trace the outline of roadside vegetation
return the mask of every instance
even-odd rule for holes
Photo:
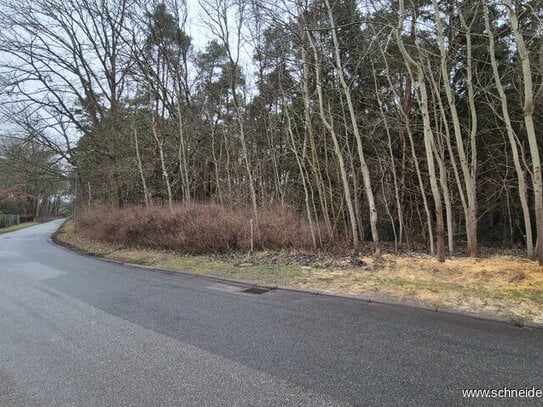
[[[0,234],[5,233],[11,232],[22,229],[39,224],[39,222],[27,222],[23,223],[4,228],[0,228]]]
[[[220,211],[217,207],[208,205],[187,207],[165,208],[102,211],[89,211],[82,213],[77,225],[78,234],[74,233],[72,222],[67,222],[55,237],[58,242],[83,252],[108,259],[148,266],[242,280],[262,285],[300,288],[329,293],[351,295],[371,299],[397,302],[498,317],[519,323],[532,322],[543,323],[543,274],[537,264],[512,251],[508,253],[482,248],[481,258],[452,257],[442,264],[429,254],[414,251],[395,254],[386,252],[376,257],[371,247],[363,248],[355,255],[332,246],[328,251],[312,251],[310,241],[303,238],[304,224],[290,212],[262,215],[268,221],[267,238],[255,242],[256,249],[251,253],[248,228],[248,216],[241,210]]]
[[[311,232],[304,218],[288,207],[273,207],[258,210],[256,214],[244,208],[229,208],[210,203],[177,205],[171,207],[161,206],[118,208],[82,208],[78,221],[78,231],[85,236],[112,243],[126,246],[175,251],[187,254],[221,254],[239,251],[258,250],[278,250],[289,249],[306,250],[312,248]]]

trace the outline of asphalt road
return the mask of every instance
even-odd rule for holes
[[[75,254],[52,243],[48,238],[62,222],[56,221],[0,236],[0,406],[388,406],[543,405],[543,398],[466,399],[461,389],[543,389],[543,329],[517,327],[503,323],[409,308],[277,290],[258,295],[241,292],[242,287],[191,275],[173,274],[115,264]]]

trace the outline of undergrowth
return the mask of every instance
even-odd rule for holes
[[[129,247],[139,247],[166,250],[190,254],[216,254],[249,250],[251,246],[251,234],[255,250],[282,250],[287,249],[308,250],[313,247],[309,224],[294,211],[287,207],[276,207],[259,210],[256,219],[252,210],[245,208],[223,208],[217,204],[199,204],[177,205],[170,209],[168,206],[134,207],[119,209],[94,208],[83,211],[78,219],[78,232],[88,237]],[[251,219],[253,219],[253,232],[251,233]]]

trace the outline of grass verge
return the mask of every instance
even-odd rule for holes
[[[5,233],[16,231],[22,229],[39,224],[39,222],[27,222],[23,223],[5,228],[0,228],[0,234]]]
[[[475,259],[461,257],[448,259],[445,263],[439,263],[430,256],[424,254],[394,255],[386,254],[379,257],[363,257],[354,259],[350,257],[312,254],[297,252],[257,252],[245,255],[238,254],[207,256],[193,255],[182,255],[175,252],[132,248],[101,242],[74,233],[72,223],[66,222],[55,237],[55,241],[83,252],[108,259],[150,266],[249,281],[264,285],[284,286],[322,291],[327,293],[352,295],[377,300],[393,301],[508,319],[521,324],[527,322],[543,323],[543,271],[536,263],[516,256],[496,255]]]

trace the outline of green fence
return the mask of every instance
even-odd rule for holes
[[[0,214],[0,228],[4,228],[20,224],[21,223],[20,216],[21,215],[19,215]]]

